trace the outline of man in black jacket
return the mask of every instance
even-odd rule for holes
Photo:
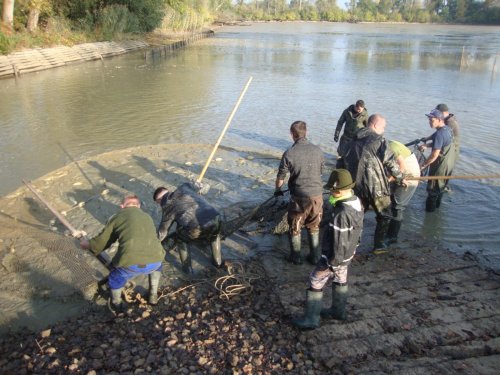
[[[357,132],[367,126],[368,118],[368,113],[363,100],[357,100],[356,103],[351,105],[343,111],[343,112],[337,123],[333,141],[338,142],[342,128],[345,128],[341,137],[337,151],[339,158],[343,157],[347,149],[350,142],[354,137]]]
[[[307,292],[307,301],[305,314],[301,317],[293,320],[293,324],[301,329],[318,328],[320,317],[346,320],[346,305],[348,289],[347,282],[348,267],[355,254],[356,249],[359,243],[363,226],[364,211],[360,201],[354,194],[352,189],[355,185],[349,172],[344,169],[336,169],[332,173],[325,187],[329,189],[331,194],[329,201],[332,207],[331,215],[328,228],[323,237],[321,260],[317,264],[310,276],[310,286]],[[322,309],[323,287],[332,278],[332,306],[327,309]]]
[[[307,129],[306,123],[302,121],[296,121],[290,126],[290,131],[294,144],[283,154],[275,183],[275,196],[283,195],[281,188],[287,173],[291,174],[288,181],[291,197],[288,208],[289,235],[291,251],[288,260],[295,264],[302,264],[301,247],[301,230],[304,225],[307,229],[309,240],[310,252],[308,260],[311,264],[316,264],[320,257],[319,238],[319,227],[323,211],[322,184],[321,175],[324,163],[323,151],[317,146],[312,144],[306,139]]]
[[[189,273],[191,269],[191,259],[187,245],[188,242],[210,243],[212,254],[212,263],[217,267],[221,267],[222,263],[221,244],[221,237],[220,233],[222,224],[220,213],[203,198],[199,193],[199,188],[192,183],[184,183],[178,187],[175,191],[171,192],[163,186],[156,189],[153,195],[153,199],[162,207],[162,219],[158,229],[158,238],[162,242],[166,239],[170,228],[176,222],[176,230],[173,236],[180,258],[182,265],[182,269],[185,273]]]
[[[391,220],[393,216],[391,210],[391,195],[390,182],[404,183],[402,174],[397,164],[395,157],[383,135],[386,125],[386,120],[379,113],[369,116],[368,126],[357,133],[350,145],[343,160],[345,169],[349,170],[356,183],[355,193],[362,201],[365,210],[371,206],[375,209],[377,223],[374,236],[374,252],[380,252],[386,247],[385,238]]]

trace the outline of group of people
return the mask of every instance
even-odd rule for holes
[[[275,183],[275,195],[281,195],[285,177],[289,174],[288,185],[291,195],[288,210],[290,253],[287,259],[295,264],[302,264],[303,260],[301,249],[301,228],[306,227],[309,241],[309,254],[306,259],[316,267],[310,276],[306,297],[306,310],[304,315],[293,320],[293,324],[302,329],[319,327],[320,316],[346,320],[347,282],[348,267],[360,242],[365,211],[370,207],[375,211],[376,219],[373,247],[374,254],[387,252],[392,243],[397,242],[404,211],[417,188],[418,180],[410,177],[420,177],[421,171],[429,168],[429,176],[451,176],[459,152],[458,123],[445,104],[440,104],[426,115],[432,129],[436,130],[432,135],[423,139],[419,149],[432,148],[431,153],[421,165],[412,151],[399,141],[388,141],[383,137],[387,122],[381,114],[374,114],[369,116],[363,100],[359,100],[344,110],[335,130],[334,140],[338,142],[343,126],[344,131],[340,139],[336,169],[331,174],[325,187],[329,190],[328,206],[325,210],[329,215],[329,224],[320,244],[319,233],[323,210],[323,189],[321,176],[324,164],[323,154],[320,148],[307,140],[307,127],[304,121],[296,121],[291,125],[290,132],[294,143],[282,156]],[[427,186],[428,195],[425,209],[430,212],[439,207],[448,179],[431,179]],[[323,288],[330,278],[332,282],[332,306],[322,310]]]
[[[458,125],[453,114],[449,114],[447,106],[442,103],[426,115],[435,133],[424,139],[420,149],[431,148],[431,153],[422,166],[406,145],[396,141],[387,141],[383,136],[387,122],[379,113],[369,116],[363,100],[359,100],[344,111],[337,124],[333,140],[338,141],[341,131],[345,128],[339,142],[337,166],[330,176],[327,184],[323,186],[322,175],[325,160],[322,150],[307,139],[307,124],[296,120],[289,129],[294,144],[283,153],[275,182],[275,196],[283,195],[282,189],[287,175],[290,194],[288,214],[290,252],[287,259],[294,264],[303,264],[301,230],[306,227],[310,252],[305,259],[316,267],[310,277],[310,286],[307,292],[306,314],[293,322],[299,328],[313,328],[319,326],[319,316],[345,320],[346,312],[348,266],[360,241],[365,211],[372,206],[376,215],[373,252],[386,252],[386,248],[397,241],[404,210],[416,189],[418,181],[412,180],[407,176],[420,176],[420,171],[429,167],[430,176],[447,176],[451,174],[459,152]],[[210,244],[213,266],[222,267],[221,239],[222,221],[221,214],[200,195],[201,184],[188,182],[181,185],[174,191],[159,186],[153,193],[153,200],[162,207],[162,218],[157,230],[151,217],[141,210],[141,200],[133,194],[124,198],[119,212],[110,218],[100,233],[90,240],[85,237],[80,238],[80,246],[97,255],[118,241],[118,246],[108,279],[112,308],[118,312],[124,309],[122,294],[127,281],[141,274],[149,276],[149,303],[153,305],[158,303],[158,289],[167,241],[172,241],[179,253],[183,272],[190,273],[192,268],[188,242]],[[439,207],[448,180],[429,180],[426,210],[432,211]],[[332,307],[321,310],[324,285],[329,279],[333,280]],[[328,228],[320,242],[320,227],[324,212],[329,214]],[[323,192],[325,188],[329,191],[328,208],[324,211]]]
[[[126,196],[120,205],[121,209],[118,213],[112,216],[98,235],[89,240],[85,236],[80,238],[80,244],[83,249],[87,249],[96,255],[109,248],[113,243],[118,242],[118,248],[112,260],[112,264],[107,283],[110,291],[112,309],[117,313],[123,312],[125,306],[122,296],[124,287],[128,281],[140,275],[148,275],[149,281],[149,292],[148,303],[155,306],[158,302],[158,289],[161,277],[162,263],[165,257],[164,245],[171,239],[178,251],[184,273],[189,273],[192,269],[191,259],[187,243],[209,243],[212,251],[212,264],[217,267],[222,267],[221,240],[221,228],[222,224],[219,212],[206,201],[204,197],[200,195],[201,185],[194,183],[188,182],[182,184],[173,192],[164,187],[158,187],[153,194],[153,200],[162,207],[162,218],[157,230],[151,216],[141,210],[141,200],[135,195]],[[169,231],[176,224],[175,230]]]

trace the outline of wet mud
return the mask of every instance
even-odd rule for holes
[[[499,277],[494,273],[482,268],[475,259],[459,257],[442,248],[426,244],[417,238],[404,238],[386,254],[376,256],[369,254],[375,222],[372,212],[367,213],[362,243],[351,269],[347,322],[323,321],[320,329],[301,333],[290,325],[291,318],[303,311],[310,265],[294,266],[284,260],[289,250],[286,235],[271,234],[281,211],[265,212],[223,241],[223,256],[230,267],[224,271],[211,268],[208,249],[192,247],[194,274],[189,277],[181,273],[177,252],[167,252],[162,282],[162,297],[158,306],[148,306],[141,297],[146,290],[146,279],[137,278],[135,289],[130,291],[131,308],[126,316],[114,319],[102,300],[96,299],[97,283],[108,272],[94,257],[80,249],[64,228],[27,188],[22,187],[2,199],[0,215],[0,286],[1,372],[6,373],[113,373],[267,373],[287,371],[293,373],[437,373],[494,374],[500,360]],[[39,193],[67,218],[73,226],[94,236],[116,210],[124,194],[136,193],[142,201],[144,209],[158,222],[161,213],[150,195],[160,185],[173,188],[188,180],[197,178],[211,150],[209,145],[159,145],[124,150],[73,163],[32,182]],[[203,180],[211,186],[206,198],[224,212],[227,218],[236,218],[271,197],[280,155],[220,147]],[[228,273],[239,273],[238,285],[244,284],[241,295],[226,297],[216,285],[220,277],[226,277]],[[325,307],[331,302],[330,291],[327,286],[324,299]],[[327,166],[330,170],[334,161],[328,160]]]

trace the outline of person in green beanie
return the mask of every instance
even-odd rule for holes
[[[301,329],[313,329],[320,326],[320,317],[341,320],[346,320],[346,305],[348,289],[347,278],[349,265],[354,256],[360,241],[363,225],[364,210],[360,200],[355,195],[352,189],[355,185],[349,172],[344,169],[337,169],[332,172],[328,182],[325,186],[330,192],[329,202],[332,207],[328,229],[323,236],[322,247],[322,255],[309,279],[309,287],[306,293],[306,310],[304,315],[291,321],[295,326]],[[332,279],[332,301],[331,308],[322,309],[323,288],[330,279]]]
[[[158,289],[165,252],[156,234],[156,229],[151,216],[141,210],[141,202],[137,196],[131,195],[124,198],[120,206],[121,210],[110,218],[105,226],[99,234],[90,240],[85,237],[80,238],[80,247],[90,250],[93,254],[97,255],[118,241],[118,249],[112,260],[113,268],[108,277],[108,283],[111,293],[111,306],[116,313],[124,311],[124,304],[122,300],[122,291],[128,281],[142,274],[149,276],[149,303],[153,305],[158,304]]]

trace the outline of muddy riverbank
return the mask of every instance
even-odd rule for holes
[[[201,249],[193,249],[195,274],[188,278],[180,273],[177,253],[168,252],[162,278],[163,295],[158,306],[151,308],[136,293],[145,294],[145,279],[138,279],[135,291],[130,293],[130,313],[124,317],[114,320],[102,300],[93,300],[97,280],[107,272],[94,258],[80,250],[73,239],[64,236],[65,230],[26,188],[22,187],[2,199],[0,215],[0,259],[3,271],[0,275],[0,307],[1,311],[0,368],[2,373],[193,373],[267,373],[288,371],[296,374],[340,373],[436,373],[495,374],[500,360],[499,278],[495,273],[485,270],[473,259],[459,257],[408,235],[389,253],[378,256],[368,255],[375,221],[371,213],[367,214],[362,244],[351,269],[348,322],[324,321],[321,329],[301,333],[290,326],[290,317],[302,311],[310,265],[293,266],[283,261],[288,249],[286,236],[275,236],[265,230],[265,223],[250,223],[223,242],[223,255],[244,287],[242,294],[226,299],[216,287],[216,281],[228,273],[210,268],[209,255]],[[141,198],[144,210],[159,220],[159,211],[151,199],[152,190],[159,185],[171,187],[198,176],[211,149],[209,145],[160,145],[128,149],[101,155],[69,165],[32,182],[38,191],[77,228],[94,235],[117,209],[122,195],[133,192]],[[271,197],[279,154],[220,148],[203,180],[212,185],[207,198],[229,215],[237,213],[234,207],[251,206]],[[324,304],[329,304],[330,292],[327,287]]]

